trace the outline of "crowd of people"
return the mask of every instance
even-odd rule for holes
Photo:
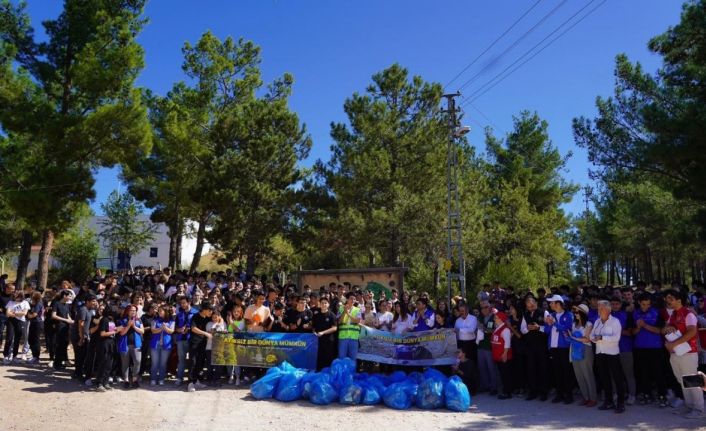
[[[424,292],[381,291],[377,294],[348,283],[333,283],[317,288],[257,279],[241,272],[197,273],[143,268],[132,272],[100,274],[79,285],[66,281],[41,293],[30,286],[18,291],[4,276],[0,278],[0,345],[4,337],[3,363],[39,364],[42,338],[52,367],[60,372],[69,365],[69,345],[73,351],[73,379],[102,393],[121,383],[125,389],[138,388],[146,375],[151,386],[162,386],[171,377],[175,386],[185,385],[188,392],[223,383],[238,385],[258,377],[262,370],[211,365],[212,336],[218,332],[287,332],[314,333],[318,338],[317,369],[323,369],[337,357],[356,360],[361,324],[399,334],[442,328],[454,328],[458,342],[457,364],[441,371],[460,376],[473,394],[484,392],[504,400],[514,397],[574,405],[576,393],[581,395],[579,405],[622,413],[629,404],[653,404],[689,418],[704,418],[704,398],[701,388],[683,388],[681,377],[706,370],[706,293],[701,282],[686,287],[676,282],[664,291],[660,282],[640,283],[632,287],[565,286],[521,292],[507,287],[485,285],[471,302],[459,297],[434,301]],[[390,371],[392,367],[358,361],[359,369]]]

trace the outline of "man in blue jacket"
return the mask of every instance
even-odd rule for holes
[[[545,315],[545,321],[544,332],[548,334],[549,355],[554,375],[554,379],[556,388],[556,395],[552,402],[555,403],[564,402],[564,404],[573,404],[572,385],[573,387],[572,366],[569,360],[569,350],[570,342],[568,336],[571,333],[573,321],[573,314],[564,310],[564,302],[562,297],[556,294],[546,299],[548,300],[552,312]]]

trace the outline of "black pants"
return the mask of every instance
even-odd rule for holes
[[[109,338],[98,342],[98,346],[96,358],[97,364],[97,383],[100,385],[107,385],[113,366],[113,359],[115,347],[113,338]]]
[[[457,348],[461,350],[465,353],[467,359],[470,361],[471,365],[472,375],[463,375],[464,381],[472,393],[476,392],[480,381],[480,377],[478,373],[477,350],[477,345],[475,340],[457,340]]]
[[[610,355],[601,353],[594,356],[605,397],[605,404],[613,404],[613,382],[615,382],[617,395],[617,405],[623,405],[625,398],[625,378],[621,364],[619,355]]]
[[[507,395],[511,394],[513,389],[512,380],[512,360],[507,362],[496,362],[497,367],[501,378],[503,394]]]
[[[527,345],[525,351],[527,383],[528,387],[529,395],[539,395],[546,396],[548,391],[547,378],[548,352],[545,344],[541,345]]]
[[[652,395],[652,388],[656,386],[658,396],[666,396],[666,388],[664,364],[663,352],[664,348],[646,348],[644,349],[638,348],[633,349],[634,361],[634,365],[636,377],[636,390],[638,394]]]
[[[206,356],[205,341],[194,345],[190,345],[189,356],[190,356],[189,377],[189,383],[195,383],[200,380],[199,376],[204,367],[206,360]]]
[[[145,336],[142,342],[142,354],[139,373],[141,377],[145,373],[149,373],[151,369],[151,348],[149,348],[151,342],[150,337]]]
[[[86,379],[90,379],[96,375],[97,365],[98,367],[97,361],[98,347],[99,343],[97,339],[92,338],[90,342],[88,343],[86,353],[86,358],[84,364],[84,371]],[[97,334],[93,337],[100,337]]]
[[[7,316],[3,314],[4,315],[0,315],[0,346],[2,346],[4,338],[5,330],[7,324],[7,320],[8,320]]]
[[[319,339],[317,355],[317,371],[330,366],[337,354],[335,341],[329,340],[324,340],[322,336]]]
[[[41,349],[40,342],[40,335],[43,325],[43,321],[30,320],[28,323],[30,325],[28,335],[28,340],[33,358],[39,358]]]
[[[69,343],[69,329],[68,325],[64,324],[56,328],[55,337],[54,368],[61,368],[65,366],[64,362],[68,359],[67,351]]]
[[[56,333],[55,324],[50,320],[45,320],[44,325],[45,343],[48,354],[50,360],[53,360],[55,355],[56,339]]]
[[[7,336],[5,340],[4,350],[3,352],[5,358],[13,357],[17,357],[20,341],[22,337],[22,330],[24,322],[12,317],[7,320]]]
[[[569,360],[569,348],[551,348],[550,351],[551,362],[553,370],[555,386],[557,391],[557,397],[567,401],[573,400],[572,390],[574,378],[572,365]]]
[[[71,342],[74,350],[75,357],[74,362],[75,369],[73,375],[77,378],[83,378],[85,373],[85,365],[88,347],[86,340],[81,346],[77,340]]]

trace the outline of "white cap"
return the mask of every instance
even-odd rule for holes
[[[564,300],[563,299],[560,295],[556,295],[556,294],[552,296],[547,298],[546,300],[549,302],[561,302],[563,305]]]

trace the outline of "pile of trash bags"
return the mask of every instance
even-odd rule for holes
[[[459,377],[453,376],[449,378],[437,370],[429,368],[422,373],[414,372],[408,374],[402,371],[396,371],[390,375],[359,373],[355,373],[355,362],[347,358],[334,360],[331,366],[319,372],[311,372],[296,368],[286,362],[274,368],[270,368],[265,375],[251,385],[251,394],[258,399],[274,399],[285,402],[306,399],[316,405],[327,405],[336,401],[345,405],[371,405],[384,404],[392,409],[404,410],[415,406],[422,409],[433,409],[446,408],[453,411],[464,412],[469,409],[471,401],[469,391]]]

